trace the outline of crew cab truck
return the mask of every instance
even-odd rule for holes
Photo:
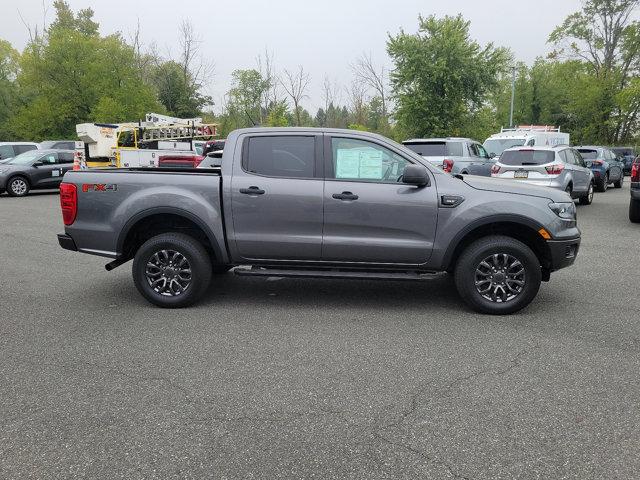
[[[451,272],[462,299],[479,313],[510,314],[528,305],[537,294],[541,281],[549,280],[551,272],[574,263],[580,244],[574,205],[567,192],[484,177],[453,176],[438,169],[412,151],[380,135],[348,130],[287,128],[256,128],[231,132],[221,158],[206,157],[198,169],[124,169],[72,171],[66,174],[60,191],[65,233],[57,236],[63,248],[111,258],[107,271],[133,259],[132,273],[135,286],[147,300],[162,307],[184,307],[198,300],[206,291],[214,275],[233,269],[235,274],[254,276],[420,280],[438,272]]]

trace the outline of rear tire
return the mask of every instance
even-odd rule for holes
[[[597,186],[598,191],[601,192],[606,192],[608,188],[609,177],[607,171],[604,178],[598,181]]]
[[[589,186],[587,194],[583,196],[579,199],[581,205],[591,205],[593,200],[594,194],[594,185],[592,181]]]
[[[624,176],[621,172],[621,176],[619,180],[614,183],[614,187],[617,188],[623,188]]]
[[[629,209],[629,218],[632,223],[640,223],[640,200],[635,199],[631,199]]]
[[[185,307],[194,303],[204,294],[210,284],[212,271],[210,256],[200,242],[187,235],[178,233],[165,233],[153,237],[143,244],[135,254],[132,270],[135,285],[141,295],[151,303],[164,308],[176,308]]]
[[[480,313],[502,315],[514,313],[526,307],[536,296],[542,280],[542,272],[539,260],[530,248],[523,243],[510,237],[496,235],[482,238],[469,245],[460,256],[455,268],[455,281],[457,289],[463,301],[474,310]],[[489,281],[489,290],[482,292]],[[491,269],[495,264],[497,269]],[[518,271],[522,266],[522,272]]]
[[[13,176],[7,183],[7,192],[10,196],[17,197],[21,197],[25,196],[29,193],[30,187],[28,180],[22,176]]]

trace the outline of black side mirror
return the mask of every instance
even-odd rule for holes
[[[490,155],[491,158],[496,157],[496,154],[493,152],[491,152]]]
[[[419,165],[409,165],[405,167],[402,178],[403,183],[412,185],[421,186],[425,186],[429,184],[429,178],[428,173],[426,167]]]
[[[39,161],[37,161],[33,163],[32,166],[37,168],[38,167],[43,165],[43,162]]]

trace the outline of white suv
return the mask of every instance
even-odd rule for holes
[[[553,147],[518,147],[506,149],[492,168],[491,175],[498,178],[511,179],[541,186],[545,186],[566,191],[574,198],[578,198],[581,204],[588,205],[592,203],[594,192],[594,178],[592,170],[587,168],[581,154],[576,150],[564,145]]]
[[[32,142],[0,142],[0,164],[5,163],[14,157],[24,152],[36,149],[40,149],[39,144]]]

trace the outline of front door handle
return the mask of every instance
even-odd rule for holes
[[[254,195],[261,195],[265,193],[265,190],[263,190],[256,186],[252,186],[248,188],[242,188],[238,191],[243,194]]]
[[[335,199],[342,200],[357,200],[359,197],[351,192],[346,191],[339,194],[334,194],[331,196]]]

